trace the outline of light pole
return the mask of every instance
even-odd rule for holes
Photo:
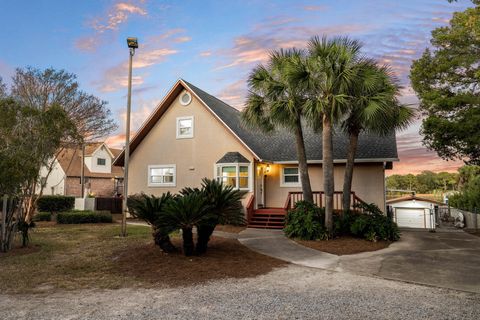
[[[133,58],[135,51],[138,47],[138,42],[137,38],[130,37],[126,39],[129,50],[129,63],[128,86],[127,104],[126,125],[126,135],[125,139],[124,160],[124,181],[123,204],[121,236],[126,238],[127,234],[126,221],[128,209],[127,207],[128,187],[128,177],[129,155],[130,131],[130,124],[131,102],[132,73],[132,64]]]

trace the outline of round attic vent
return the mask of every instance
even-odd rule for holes
[[[191,103],[192,98],[190,93],[186,91],[183,91],[180,96],[180,103],[185,106]]]

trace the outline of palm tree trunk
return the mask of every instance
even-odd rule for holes
[[[192,256],[194,252],[194,243],[193,238],[192,227],[186,227],[182,228],[183,245],[184,255],[187,256]]]
[[[343,210],[349,210],[351,203],[351,193],[353,177],[354,165],[354,161],[358,143],[358,138],[359,132],[351,132],[349,138],[349,146],[347,156],[347,160],[344,174],[343,197]]]
[[[300,180],[302,185],[303,199],[308,202],[313,203],[313,195],[312,191],[309,177],[307,159],[304,140],[300,117],[299,117],[296,124],[295,133],[297,154],[299,165]]]
[[[332,125],[330,120],[326,114],[323,118],[322,151],[323,155],[323,174],[324,182],[325,204],[325,226],[330,234],[333,230],[333,208],[334,186],[334,177],[333,154],[332,131]]]
[[[169,236],[168,233],[163,232],[162,230],[154,227],[153,231],[153,235],[155,244],[161,248],[165,253],[172,253],[176,251],[176,247],[172,244]]]
[[[217,224],[211,224],[207,224],[197,225],[197,237],[196,254],[199,255],[205,254],[207,252],[208,244],[209,240],[210,242],[210,237],[213,233]]]

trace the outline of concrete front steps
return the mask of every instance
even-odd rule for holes
[[[283,229],[285,221],[285,217],[287,212],[284,208],[262,208],[260,209],[256,209],[253,214],[251,218],[248,222],[248,228],[273,229]]]

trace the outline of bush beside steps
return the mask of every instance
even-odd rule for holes
[[[73,224],[94,223],[112,223],[113,221],[111,213],[107,211],[83,211],[71,210],[73,211],[62,212],[57,214],[57,220],[56,218],[58,224]]]

